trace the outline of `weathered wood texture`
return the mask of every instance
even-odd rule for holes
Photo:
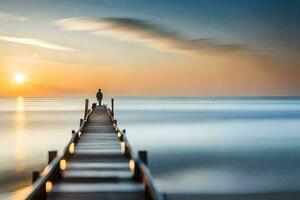
[[[104,106],[98,106],[93,111],[89,117],[87,123],[75,148],[75,152],[67,162],[67,168],[62,174],[62,179],[54,184],[51,192],[47,194],[47,199],[52,200],[64,199],[68,200],[87,199],[91,200],[95,199],[120,200],[124,199],[128,200],[145,199],[145,187],[143,183],[134,181],[129,165],[129,159],[124,153],[112,122]]]

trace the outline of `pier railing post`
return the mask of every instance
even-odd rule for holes
[[[85,99],[85,109],[84,114],[84,118],[85,120],[88,113],[89,99]]]
[[[50,164],[53,159],[57,156],[57,151],[48,151],[48,164]]]
[[[40,174],[40,172],[38,171],[33,171],[32,174],[32,183],[33,183],[39,178]]]
[[[139,157],[147,167],[148,164],[147,151],[138,151],[138,155]]]
[[[81,127],[83,123],[83,119],[80,119],[80,127]]]
[[[114,116],[114,98],[112,98],[111,101],[112,115],[113,118]]]

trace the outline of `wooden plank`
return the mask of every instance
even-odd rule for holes
[[[109,137],[103,136],[105,137],[83,137],[80,142],[81,143],[83,143],[85,141],[94,141],[109,140],[107,141],[112,140],[118,142],[120,142],[118,138],[119,137]]]
[[[108,169],[106,168],[113,169],[129,169],[129,163],[111,163],[107,162],[103,163],[99,162],[69,162],[67,166],[68,169],[78,169],[76,168],[85,169]]]
[[[81,147],[76,147],[77,151],[78,149],[81,150],[120,150],[120,147],[118,146],[79,146]]]
[[[120,192],[100,193],[93,192],[85,193],[70,193],[72,192],[64,193],[50,193],[50,195],[48,195],[47,200],[83,200],[81,199],[86,200],[139,200],[144,199],[144,192],[142,191],[140,192]]]
[[[78,183],[74,184],[68,183],[64,183],[66,184],[58,184],[54,185],[52,192],[54,193],[57,192],[68,192],[77,193],[96,192],[137,192],[144,191],[144,185],[140,183],[90,183]]]
[[[114,131],[116,130],[108,132],[85,132],[81,135],[83,136],[86,135],[90,136],[89,135],[91,136],[96,135],[102,136],[100,135],[107,136],[116,135],[118,134]]]
[[[106,179],[110,178],[117,179],[129,179],[133,176],[132,175],[130,170],[117,170],[119,171],[113,170],[68,170],[63,173],[63,178],[101,178]]]
[[[80,143],[76,145],[76,147],[85,146],[104,146],[102,147],[109,146],[120,146],[120,143],[118,142],[113,142],[115,141],[110,142],[106,142],[100,141],[102,142],[94,141],[89,141],[91,142]]]
[[[124,157],[126,156],[118,157],[112,157],[106,156],[108,157],[103,156],[99,157],[95,156],[80,156],[74,155],[71,159],[70,157],[70,161],[79,162],[97,162],[101,163],[106,162],[112,162],[119,163],[121,162],[128,163],[128,158]]]
[[[100,155],[98,156],[105,155],[123,155],[123,151],[122,153],[121,149],[77,149],[75,150],[77,155]]]
[[[105,143],[109,144],[114,143],[119,143],[121,142],[117,139],[113,139],[115,138],[109,139],[110,138],[106,139],[84,139],[79,143],[78,144],[93,143]]]
[[[76,148],[81,147],[93,147],[97,148],[97,147],[101,148],[101,147],[105,148],[108,147],[106,148],[113,147],[119,147],[119,148],[121,147],[120,143],[112,142],[108,143],[102,142],[90,142],[88,143],[81,143],[76,145]]]
[[[88,138],[115,138],[119,139],[118,138],[117,134],[113,133],[109,133],[105,134],[104,133],[100,134],[83,134],[81,135],[81,139]]]
[[[88,128],[84,130],[86,133],[96,133],[94,132],[99,133],[113,132],[112,133],[115,131],[113,128],[109,129],[110,128],[97,129],[93,129],[95,128],[91,129]]]

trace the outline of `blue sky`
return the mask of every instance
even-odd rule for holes
[[[248,76],[235,72],[244,70],[240,63],[234,63],[236,59],[244,60],[250,66],[260,67],[271,69],[262,86],[263,90],[258,90],[259,95],[273,91],[272,83],[280,84],[284,79],[286,83],[285,88],[279,88],[275,93],[281,94],[282,90],[287,91],[292,94],[298,94],[296,77],[291,78],[291,74],[298,75],[300,41],[299,37],[300,33],[300,1],[294,0],[212,0],[165,0],[161,1],[131,0],[63,0],[0,0],[0,45],[4,51],[2,56],[8,56],[27,58],[33,55],[38,55],[38,59],[65,64],[76,63],[89,67],[118,66],[126,66],[150,68],[154,65],[165,69],[172,65],[185,70],[184,62],[190,67],[198,67],[197,71],[201,76],[211,69],[202,68],[203,64],[215,66],[220,65],[221,59],[224,66],[234,65],[237,69],[227,69],[237,76]],[[235,93],[227,76],[218,71],[218,76],[212,77],[212,84],[221,78],[226,86],[223,90],[230,88],[228,93]],[[257,75],[252,74],[247,77],[251,82]],[[255,94],[257,87],[253,87],[249,93]],[[33,41],[23,41],[30,37]],[[149,59],[148,65],[143,63]],[[199,93],[200,88],[195,90]]]
[[[30,1],[2,0],[0,4],[3,11],[31,17],[37,20],[42,19],[48,19],[50,20],[69,17],[82,16],[105,17],[123,17],[145,19],[167,26],[171,29],[195,38],[213,36],[221,39],[228,38],[239,41],[248,40],[253,41],[255,38],[259,40],[264,40],[268,43],[273,42],[294,44],[300,41],[298,36],[300,30],[298,25],[300,18],[300,2],[296,0],[289,0],[285,1],[279,0],[219,0],[215,1],[207,0],[190,0],[186,1],[174,0],[153,1],[141,0],[134,1],[128,0],[103,0],[87,0],[83,1],[75,0],[59,1],[55,0],[43,1]]]

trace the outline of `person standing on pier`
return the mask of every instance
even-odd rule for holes
[[[103,95],[101,91],[101,89],[99,89],[96,95],[96,97],[98,101],[100,106],[101,106],[101,102],[102,102]]]

